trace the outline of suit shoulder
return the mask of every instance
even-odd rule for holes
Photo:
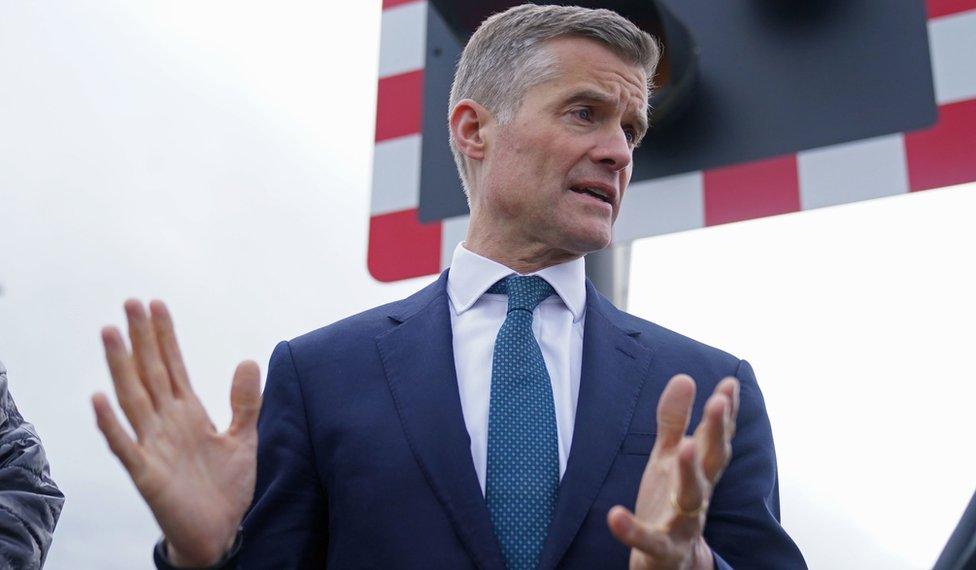
[[[319,351],[326,347],[332,347],[360,342],[364,339],[374,337],[388,329],[393,324],[389,317],[390,309],[397,303],[390,303],[378,306],[344,318],[332,323],[293,338],[289,342],[294,352],[303,352],[307,350]]]
[[[393,327],[398,322],[407,318],[414,312],[422,308],[441,295],[446,294],[444,287],[446,274],[439,279],[408,297],[365,310],[289,340],[293,352],[303,352],[307,350],[320,351],[327,348],[331,351],[359,346],[365,340],[370,340]]]
[[[736,369],[740,362],[739,358],[721,349],[709,345],[655,323],[622,311],[620,313],[628,324],[635,332],[639,332],[638,341],[652,348],[658,357],[701,360],[705,360]]]

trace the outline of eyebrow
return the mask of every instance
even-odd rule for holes
[[[584,89],[572,93],[566,100],[565,104],[584,103],[594,103],[600,105],[612,106],[616,104],[616,100],[612,97],[601,91],[590,89]],[[636,140],[639,142],[647,132],[649,127],[648,119],[646,110],[643,114],[638,114],[636,126],[638,130]]]

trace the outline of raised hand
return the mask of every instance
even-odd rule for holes
[[[125,303],[132,354],[127,349],[116,327],[103,328],[102,338],[118,401],[136,436],[135,441],[119,421],[105,394],[97,392],[92,399],[98,425],[114,454],[119,458],[152,511],[166,538],[171,561],[178,566],[210,566],[232,546],[236,531],[253,496],[256,475],[257,421],[261,401],[259,368],[254,361],[245,361],[239,364],[234,375],[231,391],[232,420],[227,432],[218,433],[191,387],[175,335],[170,315],[162,301],[152,301],[149,316],[140,302],[131,299]]]
[[[696,389],[694,381],[688,375],[677,375],[670,380],[659,401],[657,415],[658,431],[656,441],[641,481],[634,514],[622,506],[615,506],[608,512],[608,525],[616,538],[631,548],[630,569],[712,569],[714,562],[713,556],[702,535],[708,505],[713,489],[731,458],[731,445],[739,402],[739,382],[733,378],[726,378],[718,385],[706,404],[703,417],[692,436],[686,436]]]

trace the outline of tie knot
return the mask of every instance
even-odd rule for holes
[[[518,309],[522,309],[531,313],[539,303],[554,293],[554,290],[550,284],[540,277],[534,276],[522,276],[512,275],[495,283],[487,292],[498,294],[507,294],[509,298],[508,305],[508,312]]]

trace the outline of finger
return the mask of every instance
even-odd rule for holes
[[[737,417],[740,399],[739,396],[741,386],[738,380],[733,377],[726,377],[715,388],[713,394],[721,394],[727,397],[730,404],[725,419],[727,436],[730,441],[734,437]]]
[[[143,467],[142,451],[120,423],[105,394],[97,392],[92,398],[92,403],[96,416],[97,426],[104,436],[111,450],[122,463],[125,468],[133,478]]]
[[[687,429],[690,418],[691,408],[695,393],[695,384],[691,377],[684,374],[680,374],[673,377],[667,385],[658,403],[657,416],[657,446],[664,449],[672,448],[680,443]]]
[[[678,488],[675,494],[675,500],[678,508],[677,515],[701,519],[705,513],[691,515],[704,507],[707,498],[702,471],[698,459],[697,442],[690,438],[683,441],[679,447],[678,456]]]
[[[135,363],[141,380],[157,409],[165,402],[172,397],[171,383],[167,371],[160,354],[156,337],[142,303],[134,299],[129,299],[124,304]]]
[[[711,485],[715,483],[728,463],[731,453],[730,438],[728,432],[730,426],[729,415],[731,404],[725,393],[716,391],[709,399],[705,407],[703,418],[696,431],[695,438],[698,442],[702,451],[701,464],[704,476]]]
[[[182,397],[192,393],[183,358],[177,340],[171,315],[163,301],[155,300],[149,303],[152,326],[162,354],[163,362],[168,372],[172,385],[173,394],[177,397]]]
[[[670,549],[670,539],[663,531],[653,529],[639,520],[625,507],[618,505],[610,509],[607,516],[607,523],[612,535],[620,542],[631,548],[636,548],[654,558],[665,558]]]
[[[232,434],[241,433],[247,433],[255,429],[261,406],[260,379],[260,369],[256,362],[248,360],[240,363],[235,371],[231,391],[232,422],[228,432]]]
[[[736,430],[737,420],[740,403],[741,384],[735,377],[727,377],[720,383],[719,387],[729,386],[728,390],[731,394],[731,409],[729,415],[730,428],[727,432],[730,439],[734,436]]]
[[[102,331],[102,338],[106,359],[113,380],[113,384],[120,406],[140,440],[151,429],[158,420],[157,415],[150,398],[139,378],[133,362],[122,340],[121,335],[115,327],[105,327]]]

